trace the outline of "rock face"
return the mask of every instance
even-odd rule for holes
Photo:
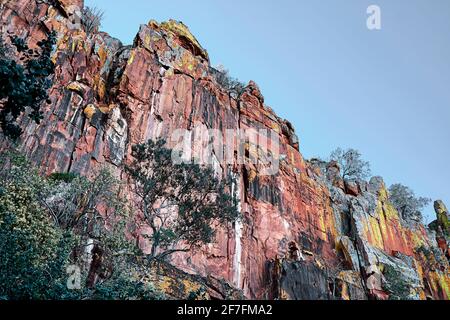
[[[132,46],[125,46],[105,33],[87,34],[78,25],[83,0],[0,0],[0,21],[3,32],[10,31],[35,43],[44,37],[46,30],[55,29],[58,33],[58,41],[54,56],[57,67],[51,92],[51,104],[45,105],[45,117],[39,126],[23,117],[21,124],[25,131],[19,144],[21,150],[47,174],[54,172],[75,172],[88,175],[99,166],[108,166],[124,180],[128,179],[121,166],[130,161],[131,146],[158,137],[170,138],[175,130],[216,129],[224,136],[227,129],[266,129],[280,140],[279,170],[273,176],[261,175],[262,154],[255,150],[256,164],[235,162],[232,167],[238,181],[236,189],[241,200],[240,207],[244,218],[242,223],[219,230],[216,242],[188,256],[175,256],[172,262],[184,271],[201,276],[213,275],[215,279],[223,279],[243,291],[247,298],[275,299],[387,299],[392,294],[386,285],[404,281],[408,291],[403,298],[420,299],[450,299],[450,279],[448,258],[446,235],[434,233],[420,224],[412,225],[404,223],[390,202],[382,178],[374,178],[370,181],[342,181],[337,163],[326,164],[317,160],[305,161],[299,151],[299,141],[291,124],[277,116],[264,102],[264,98],[256,84],[251,82],[239,97],[231,94],[216,81],[206,52],[184,24],[172,21],[159,24],[153,21],[141,26]],[[437,204],[439,221],[443,220],[443,205]],[[8,145],[8,141],[0,135],[2,149]],[[216,172],[225,170],[221,163],[216,163]],[[400,275],[393,278],[387,270],[394,270]],[[252,154],[253,149],[246,145],[245,154]]]

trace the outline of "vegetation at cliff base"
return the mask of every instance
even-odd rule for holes
[[[232,77],[229,72],[224,66],[220,65],[214,69],[212,69],[216,71],[215,74],[215,78],[216,80],[221,86],[232,94],[233,94],[237,97],[243,92],[245,88],[245,84],[241,82],[241,81],[237,79]]]
[[[0,299],[35,299],[39,300],[56,299],[158,299],[162,297],[150,284],[138,281],[133,273],[140,267],[136,258],[142,254],[135,244],[126,237],[127,209],[124,200],[119,197],[119,182],[105,169],[100,170],[91,180],[78,176],[68,180],[43,177],[20,155],[15,152],[1,154],[0,163],[0,269]],[[107,202],[109,210],[99,212]]]
[[[383,284],[383,289],[387,291],[390,294],[389,299],[392,300],[408,300],[410,295],[410,288],[407,282],[402,275],[401,272],[391,266],[386,265],[383,273],[385,280]]]
[[[236,221],[239,217],[234,195],[230,194],[232,179],[228,178],[219,179],[215,174],[212,168],[204,167],[194,163],[187,163],[173,164],[172,159],[172,150],[166,148],[164,140],[154,141],[150,140],[146,143],[133,146],[132,153],[134,160],[126,169],[133,181],[134,186],[133,191],[138,200],[136,210],[141,213],[144,218],[144,224],[152,230],[152,234],[148,237],[151,244],[150,258],[156,260],[165,258],[177,252],[187,252],[196,247],[210,243],[214,240],[216,226],[223,225]]]

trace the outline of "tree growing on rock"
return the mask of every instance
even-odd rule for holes
[[[49,182],[45,191],[46,197],[41,197],[41,201],[53,216],[57,225],[68,230],[73,230],[88,225],[90,221],[95,221],[103,218],[97,209],[101,205],[107,204],[110,209],[115,211],[116,214],[125,212],[125,207],[124,200],[118,197],[119,191],[119,183],[107,168],[102,168],[95,173],[91,179],[72,173],[65,174],[59,173],[55,173],[49,176]]]
[[[4,43],[4,41],[1,37],[0,40],[0,58],[4,58],[5,57],[7,52],[7,48]]]
[[[159,140],[155,142],[150,140],[146,143],[133,146],[132,153],[134,160],[126,169],[134,183],[134,193],[138,200],[138,209],[142,214],[146,226],[150,227],[151,231],[149,238],[151,245],[150,260],[162,260],[177,252],[187,252],[200,245],[210,243],[214,240],[216,226],[223,225],[236,221],[240,216],[233,196],[229,192],[231,179],[218,179],[211,168],[205,167],[193,163],[173,164],[172,159],[172,151],[165,147],[165,141]]]
[[[104,12],[96,7],[91,7],[87,6],[82,9],[81,16],[82,14],[81,19],[82,25],[87,35],[90,35],[94,33],[98,32],[101,25],[101,23],[104,17]]]
[[[1,179],[0,203],[0,299],[56,299],[61,296],[68,293],[64,286],[65,280],[65,268],[71,252],[72,239],[61,230],[55,228],[50,217],[41,206],[36,196],[34,187],[29,185],[26,181],[15,174],[6,179]]]
[[[341,170],[341,174],[343,179],[348,179],[352,180],[359,179],[363,180],[369,177],[371,173],[370,165],[369,162],[363,160],[360,151],[353,149],[349,149],[345,150],[338,148],[331,153],[330,158],[332,161],[336,161],[339,165]]]
[[[422,221],[423,219],[422,211],[426,206],[430,204],[431,199],[422,197],[417,197],[413,191],[408,187],[401,184],[393,184],[389,189],[389,200],[399,212],[404,220]]]
[[[225,67],[221,65],[219,65],[215,70],[217,71],[215,77],[217,82],[225,89],[231,93],[236,95],[237,96],[238,96],[243,92],[245,88],[245,84],[230,75],[229,70],[225,69]]]
[[[30,49],[25,40],[16,36],[10,36],[12,47],[8,48],[4,44],[0,51],[0,126],[4,135],[16,140],[21,135],[22,129],[15,123],[19,116],[29,107],[28,117],[37,123],[43,118],[40,109],[42,102],[48,99],[48,95],[47,91],[52,85],[50,78],[54,71],[54,64],[51,58],[53,47],[56,42],[56,32],[51,32],[45,39],[37,42],[38,49]],[[15,58],[10,57],[6,52],[12,51],[13,47],[15,50]]]
[[[403,276],[401,272],[390,265],[385,266],[384,274],[383,289],[389,293],[389,300],[409,300],[410,292],[410,286]]]

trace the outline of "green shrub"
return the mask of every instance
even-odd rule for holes
[[[408,187],[401,184],[393,184],[389,189],[389,200],[394,206],[398,211],[403,219],[421,222],[423,221],[423,216],[422,212],[424,208],[430,204],[431,199],[423,197],[417,197],[414,192]]]
[[[97,286],[95,290],[92,295],[92,299],[99,300],[160,300],[164,298],[162,294],[156,291],[151,285],[140,282],[133,280],[129,277],[119,274],[119,275],[108,281]]]
[[[237,79],[232,77],[227,69],[226,69],[222,66],[218,66],[217,69],[213,69],[215,76],[215,78],[219,85],[220,85],[229,92],[237,96],[237,97],[241,95],[243,92],[246,86],[244,83]]]
[[[54,173],[49,176],[49,179],[56,182],[60,182],[71,183],[74,179],[78,177],[78,174],[72,173]]]
[[[401,272],[390,266],[386,264],[384,272],[385,282],[383,286],[384,288],[390,295],[389,300],[408,300],[410,295],[410,288],[406,280],[402,276]]]
[[[88,35],[93,34],[99,31],[100,26],[104,16],[104,12],[101,10],[95,7],[89,7],[87,6],[82,9],[82,18],[81,16],[82,25],[85,31]]]
[[[166,148],[164,140],[154,141],[150,140],[146,143],[132,146],[132,154],[135,161],[125,168],[134,182],[134,191],[138,204],[136,209],[140,211],[145,220],[146,225],[152,230],[152,234],[148,237],[151,242],[150,258],[156,260],[163,260],[178,252],[188,252],[196,247],[213,242],[215,238],[215,226],[231,224],[241,217],[236,205],[235,195],[230,194],[232,181],[230,177],[219,180],[212,168],[190,163],[174,164],[172,160],[172,150]],[[177,213],[174,217],[173,212]]]
[[[40,205],[36,199],[33,188],[18,181],[11,181],[2,184],[3,191],[0,198],[0,296],[9,299],[55,299],[67,293],[61,283],[64,283],[66,265],[69,261],[72,243],[71,236],[55,228],[51,220],[45,211]]]
[[[103,299],[107,300],[150,299],[158,299],[162,296],[149,285],[137,281],[130,271],[138,267],[135,257],[142,254],[139,248],[126,238],[127,218],[127,204],[118,196],[119,184],[107,170],[100,170],[92,180],[77,176],[72,179],[66,175],[56,175],[50,179],[42,178],[23,156],[14,151],[2,153],[0,159],[0,299],[31,299],[36,300],[59,299]],[[104,254],[98,270],[93,270],[91,262],[86,260],[84,253],[89,239]],[[77,290],[69,290],[67,286],[68,276],[67,269],[69,265],[79,266],[81,273],[81,288]],[[96,207],[106,202],[111,210],[105,217],[97,211]]]

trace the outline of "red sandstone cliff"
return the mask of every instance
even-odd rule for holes
[[[96,167],[107,165],[123,179],[127,179],[121,165],[130,161],[131,146],[156,137],[168,137],[177,129],[217,129],[224,134],[226,129],[267,129],[278,136],[281,144],[280,170],[274,177],[263,176],[259,165],[234,163],[234,170],[239,182],[237,188],[241,202],[240,206],[244,219],[242,224],[218,231],[217,242],[188,257],[181,255],[175,257],[173,263],[189,273],[212,276],[216,279],[224,279],[239,289],[249,298],[324,299],[342,298],[347,299],[388,298],[382,287],[384,269],[391,267],[398,271],[410,286],[411,298],[450,299],[450,278],[446,238],[437,245],[435,234],[421,225],[407,225],[388,201],[385,186],[381,179],[375,177],[369,182],[345,182],[340,179],[337,166],[316,161],[305,161],[300,153],[298,140],[289,122],[281,119],[267,106],[256,84],[250,83],[239,97],[229,93],[214,78],[215,71],[210,67],[207,53],[184,25],[175,21],[159,24],[153,21],[141,26],[132,46],[125,46],[105,33],[88,35],[76,25],[83,0],[38,1],[34,0],[0,0],[0,23],[3,33],[8,31],[35,42],[43,38],[46,30],[55,29],[59,34],[54,58],[57,67],[51,92],[51,104],[45,105],[45,119],[38,125],[24,118],[21,124],[25,131],[19,144],[21,150],[42,168],[43,173],[62,172],[76,172],[88,175]],[[3,147],[9,143],[0,137]],[[216,171],[224,170],[218,163]]]

